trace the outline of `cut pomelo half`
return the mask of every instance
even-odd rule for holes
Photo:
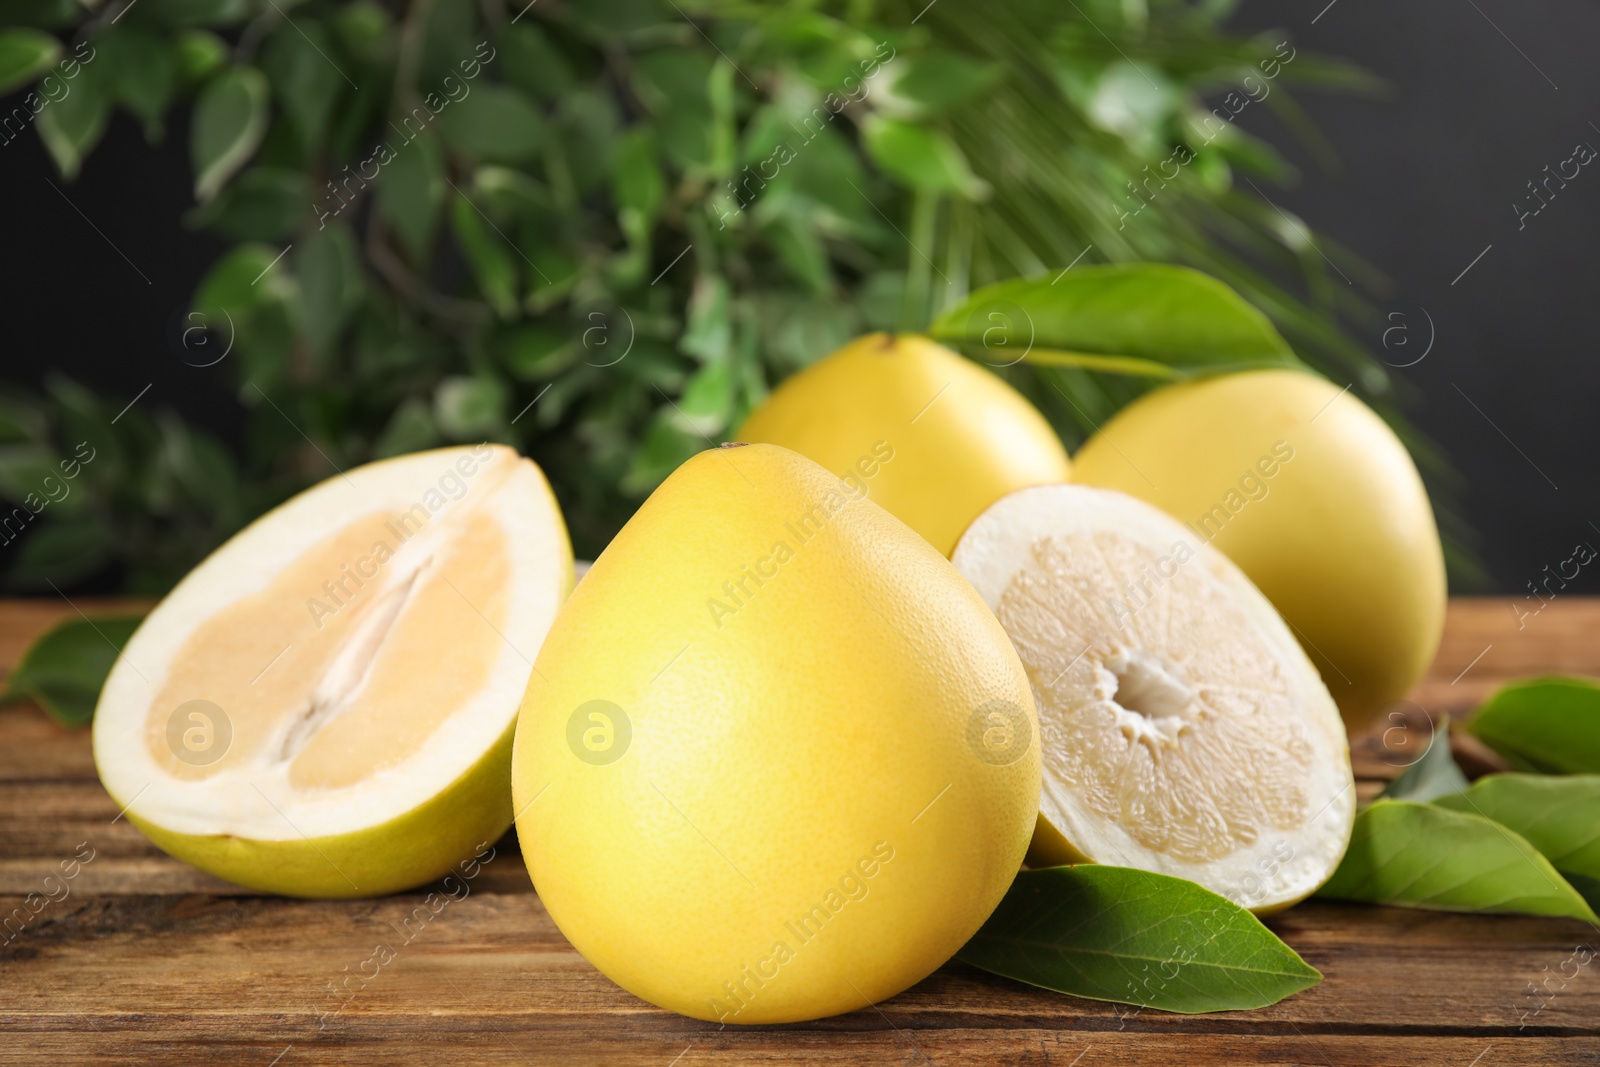
[[[509,774],[516,713],[539,648],[573,581],[573,558],[559,509],[539,468],[506,447],[482,445],[420,453],[352,469],[303,492],[239,533],[192,571],[144,621],[115,664],[100,697],[94,724],[94,755],[102,782],[129,819],[166,852],[242,886],[295,896],[346,897],[384,894],[433,880],[502,834],[512,821]]]
[[[994,504],[964,533],[952,560],[996,613],[1029,674],[1040,720],[1043,778],[1040,819],[1029,858],[1036,866],[1091,861],[1186,877],[1255,911],[1279,908],[1303,899],[1329,878],[1343,856],[1353,825],[1355,799],[1347,738],[1336,706],[1315,669],[1275,609],[1232,562],[1153,506],[1115,491],[1058,484],[1019,490]]]

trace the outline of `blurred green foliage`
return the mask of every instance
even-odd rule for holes
[[[248,416],[242,458],[157,407],[97,396],[67,380],[0,406],[0,494],[20,502],[79,440],[98,453],[7,561],[11,584],[69,583],[116,565],[130,591],[160,592],[244,521],[335,469],[450,442],[507,441],[537,460],[555,485],[580,555],[596,554],[652,487],[686,457],[729,433],[776,380],[869,329],[921,329],[980,285],[1095,262],[1162,261],[1192,265],[1225,281],[1269,315],[1305,361],[1385,404],[1383,371],[1339,330],[1339,315],[1362,312],[1350,286],[1329,283],[1329,266],[1359,278],[1361,264],[1235,182],[1284,180],[1290,170],[1273,150],[1231,124],[1234,113],[1259,104],[1300,125],[1288,82],[1361,87],[1360,74],[1298,51],[1282,36],[1240,40],[1220,30],[1228,0],[994,0],[988,3],[624,0],[378,3],[373,0],[114,0],[87,8],[68,0],[2,0],[0,83],[67,78],[58,57],[79,55],[69,94],[41,108],[34,124],[65,178],[76,175],[119,107],[159,139],[173,108],[190,108],[196,224],[235,242],[200,285],[182,344],[197,367],[224,357]],[[1021,364],[1003,371],[1057,424],[1069,446],[1151,382],[1078,368]]]

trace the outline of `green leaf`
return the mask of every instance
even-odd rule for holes
[[[634,450],[630,466],[622,482],[622,490],[632,496],[642,496],[654,488],[687,459],[706,447],[703,439],[677,428],[668,420],[674,413],[667,406],[657,416],[646,431],[643,441]]]
[[[334,27],[342,45],[352,54],[370,62],[380,57],[393,29],[393,20],[387,11],[371,0],[356,0],[341,6],[333,16]]]
[[[196,104],[191,131],[190,150],[196,175],[195,196],[202,203],[212,199],[233,174],[239,170],[255,151],[266,132],[269,90],[266,78],[255,68],[237,66],[225,70],[205,86]]]
[[[653,140],[648,129],[640,127],[629,131],[619,142],[611,162],[614,199],[619,209],[636,211],[647,223],[655,218],[665,195],[665,182],[656,159]]]
[[[377,183],[377,200],[383,215],[395,232],[414,263],[422,263],[426,261],[436,227],[445,189],[444,166],[440,149],[434,137],[425,132],[397,147],[392,158],[380,173]]]
[[[1389,784],[1378,796],[1383,798],[1424,803],[1467,789],[1470,783],[1455,762],[1450,750],[1449,735],[1450,718],[1446,714],[1438,725],[1426,751]]]
[[[782,260],[812,293],[824,293],[829,289],[832,280],[826,249],[813,229],[791,218],[783,218],[765,230],[765,235]]]
[[[191,304],[192,309],[208,321],[221,320],[224,309],[231,316],[238,316],[258,303],[283,297],[287,287],[283,280],[281,251],[268,246],[251,244],[239,246],[228,253],[214,265],[197,288]]]
[[[653,117],[664,153],[680,166],[701,166],[709,164],[713,118],[708,90],[714,58],[704,53],[682,48],[663,48],[646,51],[638,56],[632,67],[633,89]]]
[[[488,377],[453,377],[441,382],[434,396],[434,414],[440,429],[448,435],[457,439],[480,438],[497,433],[504,423],[508,392],[505,385],[497,379]]]
[[[581,352],[581,346],[571,333],[542,322],[518,324],[496,338],[495,349],[513,376],[522,381],[536,381],[546,379],[570,366]]]
[[[162,40],[150,31],[131,26],[113,28],[96,40],[102,72],[109,95],[135,115],[144,127],[147,139],[153,141],[160,136],[166,111],[176,87],[177,71],[172,55]]]
[[[15,90],[33,81],[50,68],[59,58],[61,51],[59,42],[50,34],[28,29],[8,29],[0,32],[0,95],[8,95]]]
[[[269,79],[275,94],[300,135],[302,151],[309,156],[321,142],[334,107],[339,100],[343,79],[327,54],[334,48],[322,26],[313,21],[301,18],[293,27],[286,26],[276,31],[268,41],[262,56],[262,69]]]
[[[732,341],[731,298],[728,282],[720,276],[702,275],[696,279],[689,303],[687,327],[679,340],[679,348],[705,362],[724,362],[728,359]]]
[[[251,13],[249,0],[140,0],[138,15],[141,20],[157,22],[175,28],[228,25],[240,21]]]
[[[1002,64],[974,59],[955,52],[939,50],[922,53],[914,57],[897,58],[893,61],[892,90],[894,95],[915,104],[924,112],[942,111],[978,96],[1001,79],[1005,69]]]
[[[44,439],[48,433],[48,422],[45,412],[26,400],[0,395],[0,446],[14,444],[35,443]]]
[[[374,458],[383,458],[410,453],[430,447],[438,442],[438,429],[429,407],[420,400],[413,398],[402,403],[397,409],[374,446]]]
[[[1469,790],[1434,801],[1438,806],[1478,815],[1496,821],[1526,838],[1592,905],[1600,909],[1600,775],[1547,776],[1503,772],[1479,779]]]
[[[501,50],[500,65],[507,79],[537,99],[555,101],[574,85],[574,75],[569,59],[549,41],[549,37],[530,19],[507,27],[497,42]]]
[[[362,290],[360,257],[349,229],[341,223],[335,223],[312,233],[297,253],[296,272],[305,327],[314,351],[320,354],[331,350],[351,313],[360,302]]]
[[[1591,923],[1600,922],[1592,908],[1531,843],[1511,829],[1482,816],[1407,801],[1381,800],[1358,814],[1348,851],[1330,881],[1317,892],[1320,897],[1448,911],[1528,914],[1575,918]]]
[[[1189,881],[1151,872],[1092,864],[1021,872],[989,920],[957,955],[963,962],[1030,984],[1086,998],[1132,1004],[1188,1014],[1264,1007],[1318,983],[1322,977],[1244,908]]]
[[[54,473],[56,456],[55,450],[47,445],[35,443],[25,443],[0,447],[0,499],[21,503],[31,493],[38,495],[43,478]],[[0,535],[4,532],[0,526]]]
[[[1581,678],[1554,676],[1511,683],[1503,687],[1479,708],[1467,727],[1476,737],[1519,766],[1554,773],[1600,773],[1600,684]]]
[[[87,516],[72,516],[62,512],[46,516],[41,522],[15,550],[5,577],[6,583],[13,588],[42,592],[53,592],[50,583],[71,585],[93,575],[110,561],[113,544],[110,533],[103,521]]]
[[[481,293],[502,319],[510,319],[518,313],[517,271],[506,239],[492,227],[465,195],[455,198],[452,211],[453,230],[478,282]]]
[[[1189,268],[1160,264],[1130,264],[1103,266],[1078,266],[1054,277],[1003,282],[980,289],[964,303],[938,316],[930,331],[936,339],[990,349],[1010,362],[1025,348],[1029,363],[1072,366],[1171,378],[1260,367],[1299,367],[1292,350],[1265,315],[1222,282]]]
[[[679,427],[705,438],[720,431],[729,424],[734,403],[734,383],[729,362],[720,362],[704,366],[689,380],[680,399],[672,410],[673,420]]]
[[[988,185],[974,175],[964,155],[947,134],[900,119],[871,116],[862,125],[863,140],[869,156],[886,172],[912,188],[934,193],[951,193],[973,200],[982,199],[989,191]]]
[[[172,59],[178,74],[187,85],[196,85],[208,78],[225,64],[228,54],[228,46],[221,38],[206,30],[190,30],[179,34],[172,44]]]
[[[68,94],[44,107],[37,117],[37,127],[42,140],[64,178],[72,180],[78,175],[83,162],[104,133],[111,105],[101,87],[85,72],[71,85]]]
[[[439,121],[447,139],[464,153],[484,161],[509,163],[526,160],[539,148],[544,138],[544,123],[540,114],[523,94],[509,87],[478,83],[471,86],[469,94],[454,102],[433,92],[428,95],[429,108],[441,110]]]
[[[237,240],[256,241],[284,240],[294,232],[312,199],[306,177],[298,171],[259,165],[245,171],[224,187],[216,198],[197,209],[188,219],[193,224],[209,228]]]
[[[1146,64],[1119,62],[1107,66],[1101,75],[1086,108],[1089,117],[1098,126],[1146,149],[1154,148],[1157,131],[1163,127],[1179,98],[1161,71]]]
[[[43,634],[25,652],[8,679],[0,704],[29,698],[37,703],[57,722],[70,727],[86,726],[92,720],[98,695],[121,647],[126,646],[142,617],[118,616],[91,619],[72,617]]]

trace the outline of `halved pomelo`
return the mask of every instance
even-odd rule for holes
[[[118,659],[101,694],[94,725],[94,757],[104,785],[132,822],[168,853],[242,886],[296,896],[351,897],[388,893],[435,879],[505,831],[512,819],[508,770],[517,709],[545,634],[573,583],[573,557],[560,511],[539,468],[506,447],[483,445],[414,454],[353,469],[300,494],[240,532],[190,573],[146,619]]]
[[[1349,841],[1356,805],[1347,739],[1335,704],[1315,669],[1277,612],[1234,564],[1187,529],[1151,506],[1119,492],[1057,484],[1016,491],[987,509],[962,536],[952,560],[996,613],[1027,669],[1038,709],[1043,763],[1041,815],[1029,859],[1036,864],[1095,862],[1146,869],[1191,879],[1256,911],[1283,907],[1309,895],[1333,873]]]

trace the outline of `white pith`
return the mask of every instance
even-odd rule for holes
[[[1031,676],[1045,755],[1041,815],[1077,849],[1095,862],[1143,868],[1191,879],[1251,908],[1263,909],[1300,899],[1325,881],[1344,853],[1353,819],[1355,799],[1346,738],[1334,701],[1280,615],[1234,565],[1191,531],[1145,503],[1113,491],[1058,484],[1021,490],[999,501],[975,521],[958,545],[952,560],[1006,625]],[[1139,788],[1146,780],[1179,786],[1174,796]],[[1205,633],[1191,633],[1196,617],[1212,622]]]
[[[539,648],[566,591],[571,556],[559,511],[538,468],[506,448],[478,446],[478,465],[459,498],[446,501],[381,571],[376,604],[331,668],[317,679],[309,716],[287,719],[276,737],[242,763],[197,780],[177,779],[152,757],[146,738],[148,717],[176,656],[192,633],[220,610],[263,589],[328,533],[375,511],[405,512],[424,499],[472,448],[444,449],[371,464],[336,476],[292,499],[240,532],[191,572],[151,613],[118,657],[100,697],[94,727],[94,758],[107,791],[130,815],[177,833],[275,841],[302,840],[369,829],[424,803],[454,783],[485,755],[513,722]],[[500,633],[442,634],[439,670],[449,671],[449,641],[492,641],[496,649],[486,683],[435,729],[406,760],[347,786],[318,790],[297,789],[289,780],[290,758],[365,682],[375,647],[454,525],[467,515],[487,513],[505,531],[513,592]]]

